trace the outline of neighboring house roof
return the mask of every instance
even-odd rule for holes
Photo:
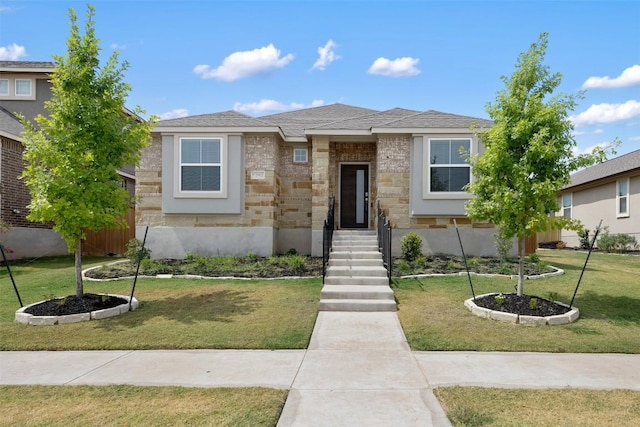
[[[328,134],[340,134],[369,135],[373,133],[406,131],[417,132],[426,128],[433,129],[468,129],[473,123],[480,127],[494,125],[490,120],[438,112],[433,110],[422,112],[400,108],[380,111],[337,103],[328,105],[263,116],[255,118],[233,111],[180,118],[161,121],[157,123],[156,132],[167,131],[172,128],[241,128],[245,131],[266,131],[270,127],[279,130],[285,140],[294,142],[307,140],[307,135]]]
[[[640,149],[632,152],[606,161],[582,170],[571,175],[571,183],[562,189],[564,190],[578,186],[601,180],[636,170],[640,170]]]
[[[0,135],[6,136],[16,140],[20,140],[22,132],[24,128],[15,115],[1,106],[0,107]]]
[[[48,61],[0,61],[0,71],[13,72],[38,72],[47,73],[53,71],[55,67],[55,63]]]

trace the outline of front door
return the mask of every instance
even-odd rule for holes
[[[341,165],[340,184],[340,228],[368,228],[369,224],[369,165],[363,164],[347,164]]]

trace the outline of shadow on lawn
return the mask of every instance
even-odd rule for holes
[[[136,311],[112,318],[105,322],[100,322],[100,328],[108,330],[124,327],[133,327],[140,326],[156,317],[162,317],[166,319],[188,324],[202,321],[233,322],[235,317],[249,314],[260,307],[259,300],[251,298],[252,293],[232,290],[220,290],[186,295],[180,297],[155,300],[141,301],[140,306]]]
[[[616,296],[602,295],[592,291],[587,291],[582,294],[578,294],[574,303],[581,310],[580,315],[582,318],[603,319],[619,322],[640,324],[640,299],[632,298],[625,296]]]

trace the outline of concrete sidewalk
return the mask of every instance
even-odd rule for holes
[[[278,426],[347,426],[368,425],[449,426],[449,422],[433,394],[433,388],[452,385],[522,388],[640,389],[640,355],[452,352],[410,352],[396,313],[319,312],[308,350],[282,350],[276,351],[254,350],[116,351],[23,352],[0,352],[0,384],[41,384],[70,385],[93,384],[174,385],[194,387],[234,387],[257,386],[291,390]]]

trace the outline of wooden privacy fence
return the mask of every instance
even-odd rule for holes
[[[126,215],[126,220],[129,228],[113,229],[105,229],[95,232],[88,230],[85,232],[86,238],[83,242],[83,255],[94,256],[101,256],[124,255],[126,252],[126,247],[128,242],[135,237],[135,208],[130,208]]]

